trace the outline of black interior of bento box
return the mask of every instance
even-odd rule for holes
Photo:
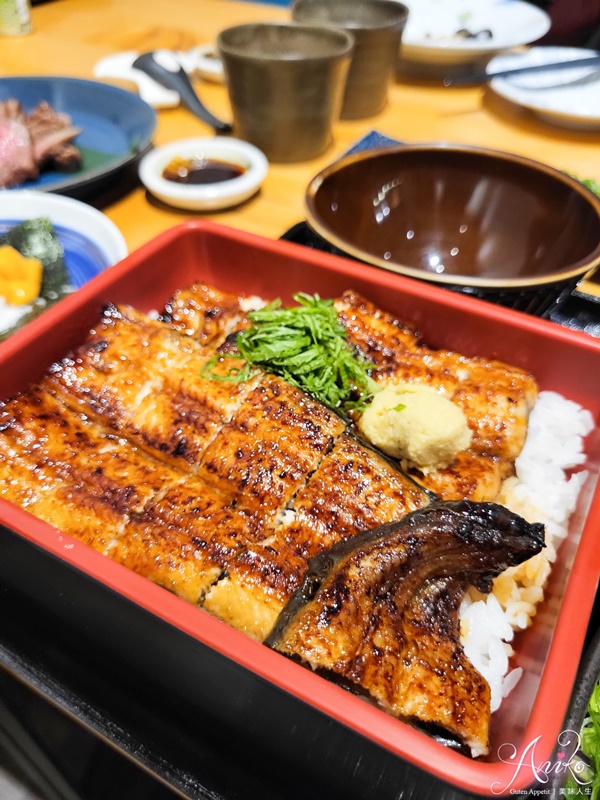
[[[403,760],[193,638],[41,547],[2,527],[1,594],[2,664],[190,797],[238,797],[256,797],[399,798],[408,786],[422,798],[465,798],[470,796]],[[259,239],[229,235],[215,226],[191,223],[142,249],[136,257],[144,263],[133,286],[125,265],[120,265],[17,334],[4,345],[0,381],[4,397],[20,389],[85,336],[107,301],[130,302],[146,312],[164,302],[175,290],[198,279],[197,262],[202,262],[202,279],[225,290],[244,291],[289,301],[294,290],[317,291],[329,297],[348,287],[360,291],[382,307],[390,306],[390,284],[408,289],[394,298],[395,310],[416,324],[432,346],[444,345],[468,354],[484,352],[524,366],[535,351],[535,372],[543,388],[557,388],[592,409],[598,419],[597,375],[589,371],[590,357],[599,357],[598,344],[502,309],[450,300],[445,290],[414,289],[414,282],[390,276],[378,283],[370,281],[369,269],[354,273],[349,287],[346,262],[331,258],[322,272],[320,258],[292,245],[266,247]],[[530,658],[542,640],[545,650],[551,644],[556,608],[547,608],[535,636],[530,638],[523,657]],[[573,542],[552,582],[559,597],[575,550]],[[585,629],[595,587],[583,587],[585,618],[576,624]],[[594,468],[600,463],[600,440],[592,441]],[[34,346],[36,368],[22,354]],[[51,335],[54,325],[65,316],[59,336]],[[557,387],[557,363],[562,366]]]
[[[0,567],[0,662],[9,671],[168,784],[194,800],[244,800],[257,797],[266,800],[363,800],[374,797],[395,800],[403,787],[417,787],[420,800],[466,800],[471,797],[402,760],[286,693],[276,694],[257,677],[110,590],[4,529]],[[187,676],[168,666],[186,664]]]
[[[81,604],[82,590],[102,619],[115,618],[127,625],[132,613],[138,619],[139,609],[133,612],[128,602],[99,584],[90,587],[88,580],[4,528],[0,566],[0,665],[12,676],[78,722],[72,724],[85,727],[184,796],[196,800],[245,800],[256,797],[266,800],[365,800],[377,797],[386,800],[399,800],[408,786],[420,800],[472,800],[475,795],[461,791],[412,766],[302,704],[287,709],[298,726],[297,713],[305,714],[305,733],[314,744],[284,753],[275,739],[272,747],[256,740],[257,726],[252,719],[245,730],[234,728],[224,720],[218,704],[211,715],[191,707],[188,702],[175,702],[162,688],[140,682],[135,665],[110,658],[95,637],[84,636],[95,616],[80,620],[83,628],[73,624],[73,607],[80,608],[82,616],[91,610]],[[167,636],[165,644],[171,646],[171,632],[153,617],[151,636]],[[588,640],[600,624],[600,608],[597,600],[591,617]],[[38,580],[45,602],[33,588]],[[157,658],[155,650],[141,657]],[[260,703],[260,685],[254,688]]]

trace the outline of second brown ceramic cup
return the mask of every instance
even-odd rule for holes
[[[355,47],[346,86],[341,115],[341,119],[361,119],[378,114],[386,106],[389,86],[396,72],[402,36],[409,12],[408,8],[395,0],[296,0],[292,7],[293,20],[303,24],[331,25],[345,29],[352,33],[355,39]]]
[[[232,110],[234,131],[237,136],[258,146],[272,162],[292,162],[308,160],[322,154],[331,143],[333,124],[339,117],[354,41],[352,36],[343,30],[327,27],[272,23],[258,23],[236,26],[222,31],[217,38],[217,47],[223,63]]]

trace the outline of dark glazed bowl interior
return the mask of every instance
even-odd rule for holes
[[[581,275],[600,263],[600,199],[573,178],[547,165],[516,155],[466,146],[422,145],[394,147],[347,156],[324,170],[312,180],[306,192],[305,209],[308,223],[318,235],[342,251],[365,262],[425,280],[457,286],[516,288],[563,281]]]

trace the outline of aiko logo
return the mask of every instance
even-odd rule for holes
[[[503,744],[498,749],[498,757],[503,763],[511,765],[514,769],[508,782],[504,784],[497,782],[491,786],[491,791],[497,795],[506,793],[530,797],[550,794],[550,785],[562,786],[569,777],[577,785],[584,796],[589,793],[586,788],[591,784],[588,763],[581,758],[580,748],[581,742],[579,734],[572,730],[564,730],[557,739],[558,748],[550,760],[542,760],[537,752],[542,735],[531,741],[520,754],[513,744]],[[530,788],[522,790],[514,788],[518,778],[526,773]],[[568,797],[568,790],[559,789],[559,795]],[[539,788],[533,787],[537,783]]]

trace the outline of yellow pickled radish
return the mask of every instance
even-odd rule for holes
[[[42,264],[38,259],[26,257],[10,245],[1,245],[0,250],[0,297],[4,298],[7,303],[13,305],[23,305],[31,302],[39,297],[42,281],[43,268]]]

